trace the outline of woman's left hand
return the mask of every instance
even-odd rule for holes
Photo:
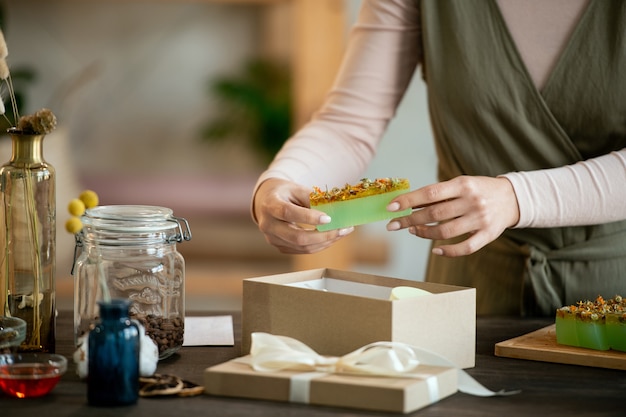
[[[519,220],[519,208],[514,190],[508,179],[477,176],[459,176],[451,180],[426,186],[401,195],[392,200],[388,207],[388,211],[400,211],[410,207],[414,209],[411,215],[394,219],[387,224],[387,231],[408,229],[410,233],[423,238],[442,240],[468,235],[458,243],[439,246],[433,249],[434,254],[454,257],[472,254],[500,236],[505,229],[514,226]]]

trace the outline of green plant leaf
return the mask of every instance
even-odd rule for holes
[[[289,137],[291,132],[292,114],[291,91],[289,72],[285,69],[272,62],[260,59],[255,59],[246,64],[241,75],[230,77],[222,77],[212,81],[209,86],[209,93],[215,95],[220,102],[220,111],[202,130],[202,137],[208,141],[218,141],[236,138],[243,138],[267,160],[271,159]]]

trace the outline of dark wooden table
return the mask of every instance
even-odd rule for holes
[[[511,318],[478,318],[477,320],[477,346],[476,367],[467,371],[489,389],[521,389],[522,393],[511,397],[481,398],[459,393],[410,415],[455,417],[470,416],[525,416],[626,416],[626,372],[614,370],[504,358],[494,356],[494,344],[549,325],[551,320]],[[89,406],[86,401],[86,384],[78,379],[71,357],[74,350],[71,312],[65,311],[59,315],[57,352],[69,358],[69,369],[52,393],[44,398],[19,400],[0,395],[0,416],[58,417],[69,416],[75,417],[128,416],[136,417],[253,416],[287,417],[292,416],[333,416],[345,417],[398,415],[346,409],[274,402],[212,397],[207,395],[185,398],[140,398],[138,404],[126,407],[98,408]],[[240,312],[233,313],[236,345],[232,347],[184,347],[175,355],[159,363],[157,372],[173,374],[201,384],[205,367],[226,361],[240,355]]]

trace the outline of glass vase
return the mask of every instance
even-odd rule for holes
[[[90,405],[103,406],[129,405],[137,402],[139,391],[139,358],[140,350],[139,331],[137,325],[130,320],[129,311],[130,301],[121,299],[114,299],[110,301],[102,301],[98,302],[100,309],[100,320],[89,333],[88,352],[88,401]]]
[[[44,134],[29,134],[11,128],[9,132],[12,142],[12,155],[10,160],[0,168],[0,247],[2,251],[0,261],[0,302],[5,316],[19,317],[27,322],[26,338],[19,347],[18,351],[55,352],[55,262],[56,228],[55,172],[53,167],[43,159],[43,146]]]

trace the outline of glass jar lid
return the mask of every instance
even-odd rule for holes
[[[191,239],[191,232],[188,224],[185,219],[173,216],[173,211],[168,208],[158,206],[136,205],[111,205],[107,206],[97,206],[93,208],[87,209],[82,218],[85,234],[94,233],[97,240],[108,240],[112,238],[116,241],[115,235],[130,237],[138,237],[152,235],[164,235],[164,240],[168,242],[178,242]]]

